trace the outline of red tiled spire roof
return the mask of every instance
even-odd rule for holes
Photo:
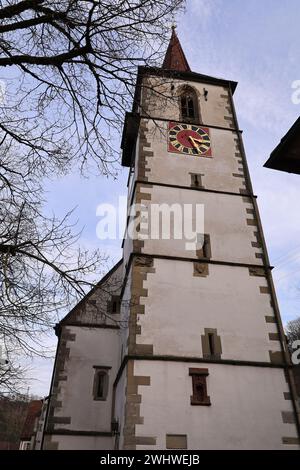
[[[180,71],[184,72],[191,71],[188,63],[180,43],[175,31],[175,26],[172,26],[172,33],[169,45],[167,49],[162,68],[165,69]]]

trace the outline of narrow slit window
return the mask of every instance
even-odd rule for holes
[[[211,248],[210,235],[208,234],[204,234],[202,245],[201,244],[197,250],[196,249],[196,254],[198,258],[204,258],[211,259],[212,255]]]
[[[210,354],[213,355],[215,354],[214,339],[214,335],[213,333],[209,333],[208,335],[208,339],[209,345]]]
[[[204,237],[204,245],[203,247],[204,257],[210,259],[211,257],[211,249],[210,236],[209,234],[205,234]]]
[[[104,373],[99,373],[98,376],[97,393],[97,397],[103,399],[104,397],[104,387],[106,378],[106,374]]]
[[[104,369],[104,368],[100,369],[95,366],[95,373],[94,377],[93,394],[94,400],[96,400],[105,401],[107,398],[109,381],[108,368]]]
[[[204,330],[204,334],[201,335],[202,350],[203,356],[204,358],[217,360],[221,359],[222,351],[221,337],[218,334],[217,329],[213,328],[205,328]]]

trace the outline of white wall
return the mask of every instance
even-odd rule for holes
[[[204,124],[208,125],[212,125],[229,128],[230,126],[229,121],[223,118],[229,115],[228,104],[228,90],[224,86],[214,85],[189,81],[175,80],[171,78],[151,77],[143,80],[146,87],[143,91],[144,108],[146,108],[146,112],[152,117],[154,117],[180,121],[179,103],[178,96],[182,85],[188,85],[194,88],[198,96],[200,107],[200,113]],[[207,100],[204,97],[204,88],[208,91]],[[152,91],[149,87],[153,87]],[[171,89],[174,85],[174,90]]]
[[[126,367],[125,367],[122,372],[121,376],[117,384],[115,396],[115,409],[114,418],[118,421],[119,425],[119,430],[120,434],[119,441],[119,448],[122,449],[123,445],[123,433],[125,421],[124,419],[125,417],[126,395],[127,378]]]
[[[256,253],[262,253],[261,248],[253,248],[251,242],[257,242],[254,233],[258,228],[247,224],[247,219],[254,217],[246,213],[246,208],[251,207],[251,203],[248,204],[243,201],[241,197],[233,197],[229,195],[202,192],[198,192],[177,188],[172,188],[157,186],[151,188],[142,186],[142,192],[147,192],[151,194],[151,201],[145,201],[145,205],[148,209],[150,224],[154,222],[155,218],[151,217],[151,205],[156,204],[167,204],[169,208],[174,204],[183,210],[185,204],[189,204],[193,211],[193,223],[191,226],[195,231],[195,224],[196,204],[203,204],[204,212],[204,233],[210,234],[211,247],[213,260],[251,264],[262,265],[262,259],[256,258]],[[144,244],[143,253],[183,257],[196,258],[196,249],[187,249],[186,244],[188,238],[167,240],[162,239],[160,230],[159,239],[145,239]],[[171,235],[174,239],[173,228],[171,225]],[[168,220],[166,218],[166,225],[169,226]],[[185,217],[182,213],[182,221]],[[148,232],[151,237],[150,228]]]
[[[147,166],[150,170],[147,174],[149,181],[186,186],[190,186],[191,182],[190,172],[203,174],[202,180],[205,188],[239,193],[241,186],[241,178],[234,177],[232,173],[240,173],[241,164],[238,163],[239,158],[235,156],[237,134],[230,130],[225,130],[210,128],[209,130],[211,142],[212,156],[208,157],[182,154],[168,151],[168,122],[161,121],[153,123],[151,120],[146,120],[149,130],[146,134],[148,142],[151,142],[151,151],[154,151],[154,156],[146,157]]]
[[[136,425],[136,435],[157,437],[157,446],[148,446],[152,450],[165,448],[166,434],[187,434],[188,449],[206,450],[211,449],[294,449],[299,447],[282,444],[282,437],[297,437],[295,424],[284,424],[281,415],[281,411],[292,411],[291,402],[284,399],[283,393],[288,390],[282,369],[271,369],[212,364],[135,361],[134,369],[135,375],[150,375],[151,386],[139,386],[139,391],[142,395],[141,414],[144,418],[144,425]],[[210,370],[207,382],[211,406],[190,406],[190,397],[192,393],[192,380],[189,374],[189,367],[206,367]]]
[[[71,416],[71,424],[56,424],[55,427],[61,429],[67,429],[83,431],[97,431],[110,432],[111,422],[112,386],[119,363],[119,331],[111,329],[76,327],[67,326],[70,332],[76,334],[76,340],[67,342],[70,349],[70,354],[65,366],[64,374],[67,375],[67,381],[60,381],[60,393],[57,399],[62,401],[64,407],[56,409],[55,416]],[[109,375],[109,391],[106,401],[98,401],[93,399],[93,387],[95,370],[92,366],[110,366]]]
[[[265,315],[273,316],[269,295],[260,293],[259,286],[266,286],[266,279],[259,277],[250,276],[247,268],[213,265],[209,265],[209,275],[205,277],[193,277],[193,262],[161,259],[154,259],[155,274],[149,273],[143,287],[148,288],[148,297],[142,298],[142,302],[145,306],[145,314],[139,316],[138,322],[141,326],[141,334],[138,338],[139,344],[154,344],[154,354],[159,355],[189,356],[202,357],[201,337],[204,333],[204,328],[216,328],[221,338],[223,354],[222,359],[250,360],[255,361],[270,361],[269,350],[275,351],[280,349],[279,341],[270,341],[267,333],[276,332],[276,324],[265,322]]]
[[[113,385],[119,365],[120,355],[119,345],[120,341],[119,330],[106,328],[93,328],[67,325],[68,332],[76,335],[75,341],[67,341],[67,346],[70,350],[69,356],[65,363],[64,370],[59,374],[66,376],[68,380],[59,380],[59,391],[56,399],[61,403],[62,407],[55,407],[54,418],[71,417],[71,424],[55,423],[53,433],[51,437],[51,442],[58,443],[58,449],[113,449],[114,443],[113,437],[100,436],[62,435],[59,431],[90,432],[111,432],[112,393]],[[94,400],[93,389],[95,370],[92,366],[101,366],[112,367],[108,370],[109,378],[109,387],[106,401]]]

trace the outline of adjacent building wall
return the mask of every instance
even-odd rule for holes
[[[104,282],[95,289],[59,325],[59,342],[45,430],[43,449],[88,449],[113,448],[114,440],[111,428],[112,417],[113,385],[119,366],[120,356],[120,330],[119,313],[112,314],[110,309],[112,297],[120,293],[122,265],[120,262],[113,271],[106,277]],[[105,400],[95,399],[95,375],[101,367],[108,371],[108,392]]]

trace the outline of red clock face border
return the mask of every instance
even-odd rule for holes
[[[199,125],[169,122],[168,135],[168,152],[190,155],[191,156],[208,157],[212,157],[211,148],[211,144],[209,130],[208,128],[200,126]]]

